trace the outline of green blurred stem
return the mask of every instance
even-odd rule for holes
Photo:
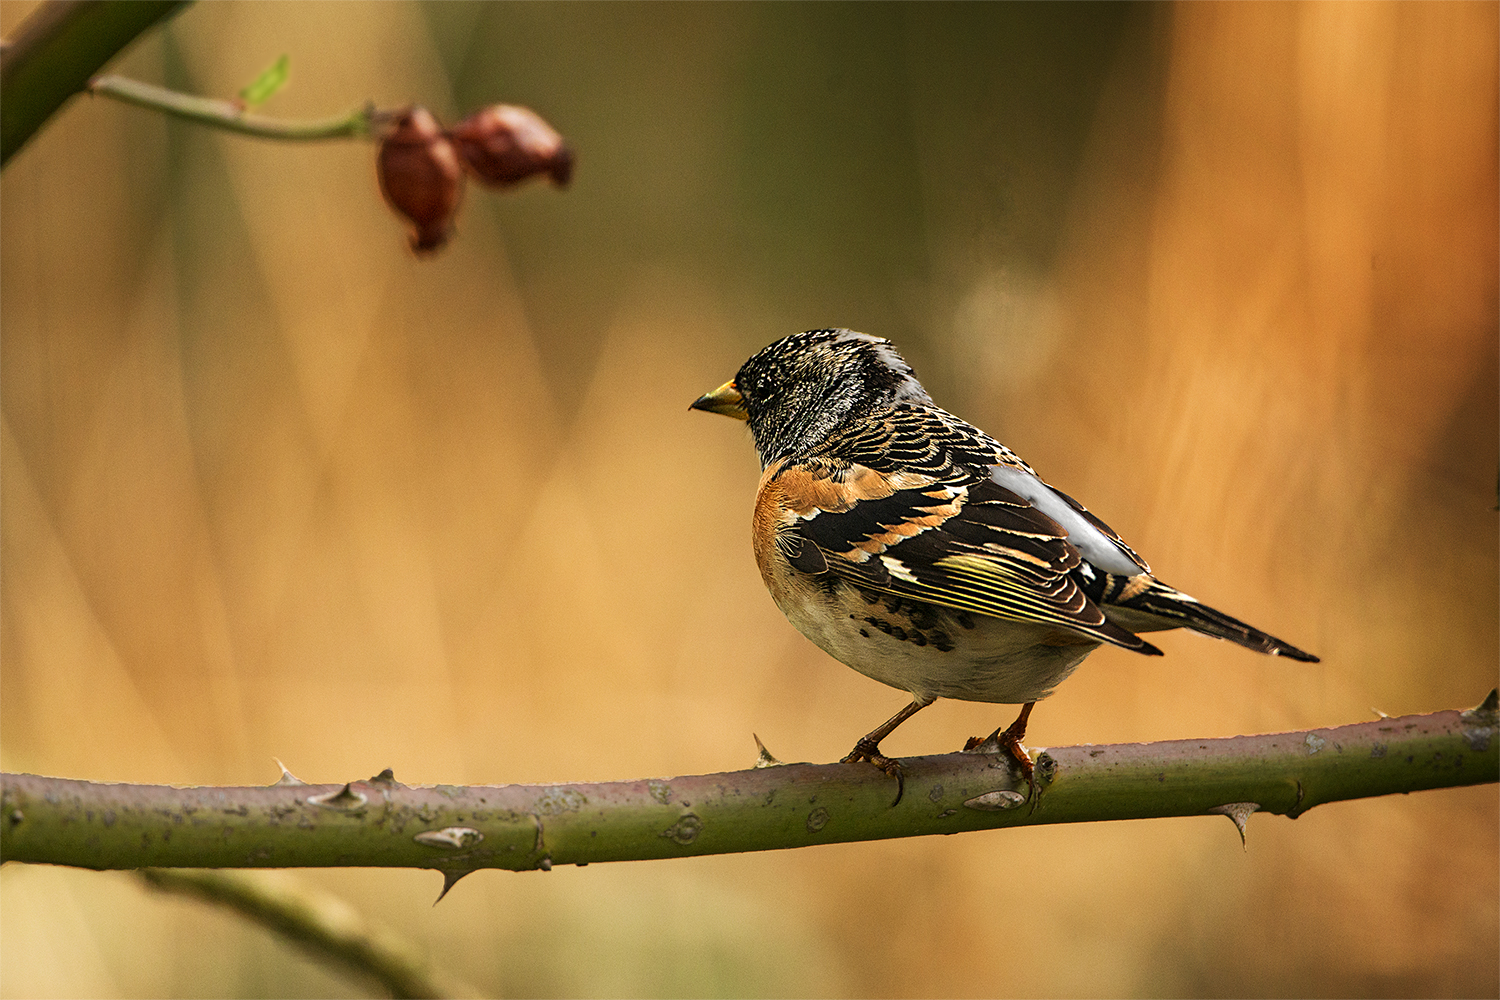
[[[100,2],[96,0],[53,0],[41,4],[19,25],[0,53],[0,167],[10,160],[70,96],[82,91],[91,76],[139,35],[185,6],[184,0],[131,0],[127,2]]]
[[[315,957],[333,962],[352,972],[372,977],[394,998],[479,996],[473,989],[437,974],[417,947],[385,927],[368,922],[344,902],[332,896],[283,882],[267,882],[265,874],[255,878],[250,873],[155,868],[138,871],[138,876],[154,890],[186,895],[225,907],[302,946]]]
[[[616,782],[486,786],[406,786],[386,773],[344,785],[306,786],[287,776],[274,786],[185,788],[100,783],[14,774],[0,775],[0,859],[95,868],[367,866],[421,867],[443,871],[448,884],[477,868],[549,869],[552,865],[665,858],[803,847],[819,844],[962,832],[1008,826],[1219,814],[1242,821],[1253,810],[1294,817],[1324,802],[1500,781],[1500,726],[1493,692],[1481,707],[1289,733],[1214,739],[1054,748],[1036,754],[1043,791],[1034,810],[1024,805],[1023,784],[1005,757],[988,752],[904,758],[904,794],[894,806],[895,781],[867,764],[761,766],[728,773]]]
[[[115,75],[97,77],[88,86],[89,92],[208,126],[250,136],[286,141],[318,141],[369,136],[390,114],[377,109],[371,104],[336,118],[306,121],[287,120],[247,113],[241,104],[233,101],[191,95]]]

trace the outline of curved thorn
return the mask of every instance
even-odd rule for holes
[[[477,869],[464,869],[460,870],[450,869],[441,869],[444,880],[444,884],[433,904],[434,907],[443,899],[457,882]]]

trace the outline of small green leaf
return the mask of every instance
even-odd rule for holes
[[[272,65],[265,70],[251,83],[239,92],[240,99],[247,105],[252,107],[261,104],[275,94],[287,81],[289,73],[289,55],[284,53]]]

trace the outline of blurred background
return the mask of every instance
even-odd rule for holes
[[[784,760],[831,761],[907,699],[828,659],[782,619],[758,581],[747,534],[758,467],[744,427],[686,408],[768,341],[813,326],[844,325],[894,339],[939,402],[989,431],[1122,532],[1165,580],[1322,656],[1315,666],[1273,659],[1187,633],[1163,634],[1164,659],[1103,648],[1031,718],[1032,746],[1226,736],[1476,705],[1497,681],[1497,620],[1497,6],[1493,3],[1232,5],[197,4],[113,64],[120,73],[228,97],[285,51],[293,77],[265,113],[320,118],[363,103],[425,103],[446,123],[497,100],[531,106],[564,133],[580,157],[571,189],[469,190],[451,246],[420,261],[376,191],[373,145],[282,145],[224,135],[102,99],[75,98],[10,164],[0,185],[0,571],[0,767],[103,781],[270,784],[277,756],[304,781],[347,781],[389,767],[408,784],[607,780],[737,769],[754,761],[753,730]],[[1221,817],[1041,828],[692,860],[473,874],[435,909],[436,873],[374,870],[297,872],[421,943],[443,967],[493,994],[534,996],[1495,995],[1500,988],[1497,788],[1489,786],[1323,806],[1298,819],[1253,817],[1247,847]],[[6,996],[355,996],[364,991],[267,934],[196,903],[146,894],[129,875],[9,865],[0,874],[0,993]],[[943,752],[1012,718],[1011,708],[944,701],[901,728],[884,747],[895,755]],[[5,2],[0,27],[8,35],[32,5]]]

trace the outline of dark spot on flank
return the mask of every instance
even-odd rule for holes
[[[917,602],[908,602],[906,609],[908,616],[915,627],[922,630],[930,629],[936,624],[937,616],[935,609],[929,605]]]

